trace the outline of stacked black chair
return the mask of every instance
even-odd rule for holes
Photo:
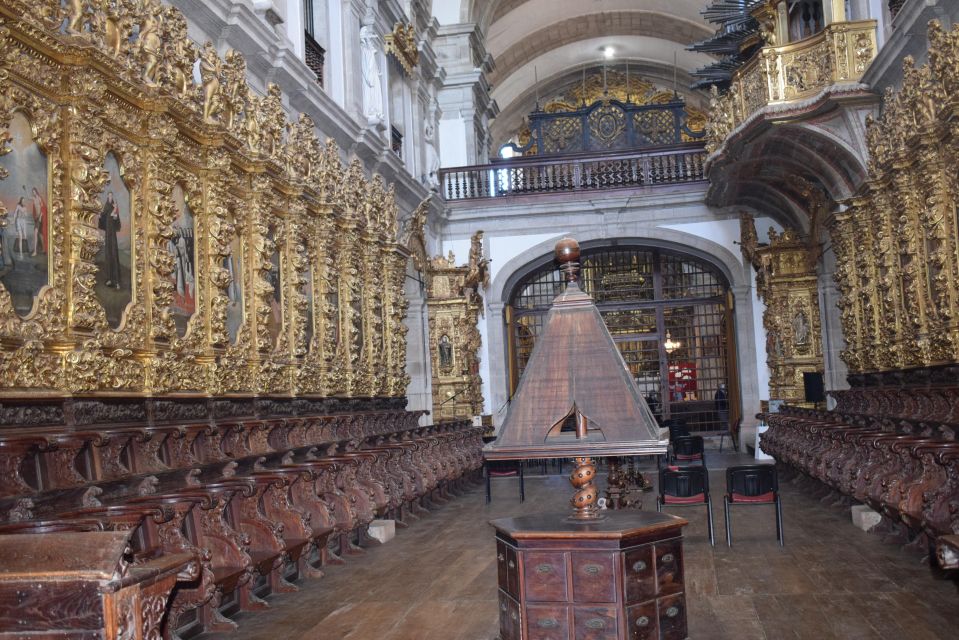
[[[724,498],[724,509],[727,545],[731,546],[730,506],[743,504],[747,505],[766,504],[775,504],[777,538],[781,546],[784,546],[784,540],[781,503],[778,487],[778,475],[775,465],[746,465],[727,468],[726,475],[727,492]]]
[[[705,466],[704,441],[701,436],[676,437],[672,442],[672,454],[671,459],[673,463],[682,463],[699,462]]]

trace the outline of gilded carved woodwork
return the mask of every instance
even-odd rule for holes
[[[953,125],[959,87],[959,29],[946,32],[935,20],[929,24],[929,64],[917,68],[908,56],[904,61],[903,85],[899,91],[886,91],[881,116],[867,119],[866,135],[869,154],[869,177],[858,193],[844,203],[846,208],[831,220],[829,227],[837,260],[835,276],[840,294],[840,319],[846,343],[842,356],[852,373],[884,371],[954,363],[959,357],[958,293],[959,266],[956,211],[959,182],[953,170],[959,157],[959,139]]]
[[[709,111],[706,127],[707,150],[711,153],[717,150],[732,131],[741,125],[760,109],[772,105],[790,105],[811,97],[831,86],[857,83],[877,53],[876,38],[876,22],[872,20],[829,23],[822,32],[803,40],[774,47],[766,38],[767,46],[762,47],[757,55],[733,74],[728,91],[720,95],[715,87],[711,89]]]
[[[741,214],[741,247],[744,257],[755,267],[757,294],[766,306],[763,316],[763,324],[766,334],[767,363],[770,373],[770,398],[784,400],[793,405],[804,403],[804,372],[822,372],[824,368],[822,349],[817,273],[818,249],[808,241],[800,238],[795,231],[788,229],[780,234],[770,228],[768,245],[759,243],[753,218],[748,214]]]
[[[472,238],[468,265],[457,266],[452,250],[447,257],[437,256],[431,259],[427,269],[428,297],[433,404],[433,416],[435,420],[472,417],[482,414],[483,400],[479,370],[481,339],[477,324],[484,305],[479,288],[488,286],[488,262],[482,255],[482,231],[478,231]]]
[[[241,393],[403,396],[406,388],[403,286],[408,252],[398,244],[394,192],[378,177],[367,177],[357,161],[345,169],[335,143],[321,144],[309,116],[287,119],[279,87],[271,84],[261,96],[247,84],[245,59],[232,49],[221,56],[211,42],[199,47],[188,39],[186,21],[177,9],[156,1],[119,0],[107,3],[11,0],[0,7],[0,126],[4,131],[0,161],[0,394],[48,393],[203,394]]]
[[[384,36],[384,46],[385,52],[394,56],[400,63],[406,73],[411,75],[414,67],[419,63],[419,53],[414,25],[397,22],[392,32]]]

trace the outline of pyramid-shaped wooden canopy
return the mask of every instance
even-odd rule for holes
[[[588,456],[594,457],[661,454],[667,451],[668,431],[659,427],[625,363],[591,297],[579,288],[577,278],[579,249],[574,240],[564,239],[557,246],[556,253],[567,280],[566,290],[556,297],[548,314],[543,332],[538,338],[496,440],[483,450],[487,460],[499,460]],[[563,426],[571,416],[575,420],[576,431],[562,431]]]

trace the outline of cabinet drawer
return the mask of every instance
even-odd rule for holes
[[[520,628],[521,624],[519,608],[518,604],[511,598],[501,591],[499,595],[500,640],[521,640],[521,635]]]
[[[528,605],[526,611],[527,636],[528,640],[568,640],[569,634],[568,610],[566,606],[534,605]]]
[[[497,571],[498,577],[498,587],[506,591],[508,587],[507,562],[506,553],[507,545],[503,542],[497,539],[496,546]]]
[[[511,547],[498,539],[497,544],[497,565],[498,583],[499,587],[515,598],[518,598],[518,571],[516,551]]]
[[[574,607],[574,640],[618,640],[618,635],[616,612],[615,608],[597,607]]]
[[[625,589],[626,603],[644,602],[656,598],[656,577],[655,564],[653,560],[653,545],[649,545],[624,553]]]
[[[679,594],[673,596],[662,598],[658,600],[658,614],[661,640],[685,640],[687,636],[686,611],[684,595]]]
[[[608,553],[572,553],[571,558],[571,565],[574,601],[578,603],[595,602],[616,602],[615,586],[617,577],[614,572],[615,562],[615,555]]]
[[[682,543],[681,539],[655,544],[657,584],[657,595],[662,596],[683,592],[683,570]]]
[[[546,602],[567,602],[567,586],[566,557],[564,553],[526,552],[523,557],[523,569],[525,580],[525,595],[527,601]]]
[[[507,546],[506,551],[507,579],[507,592],[515,598],[519,598],[519,569],[517,559],[517,553],[514,548]]]
[[[631,606],[626,608],[627,622],[627,635],[630,640],[660,640],[658,621],[657,600],[652,600],[648,602]]]

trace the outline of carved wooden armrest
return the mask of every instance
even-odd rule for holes
[[[936,554],[937,560],[941,568],[946,569],[959,569],[959,535],[946,535],[936,538]]]
[[[22,477],[21,472],[24,461],[39,451],[44,451],[53,448],[56,444],[43,435],[33,434],[23,434],[21,435],[8,435],[0,436],[0,497],[31,494],[37,491],[36,486],[32,486]]]

